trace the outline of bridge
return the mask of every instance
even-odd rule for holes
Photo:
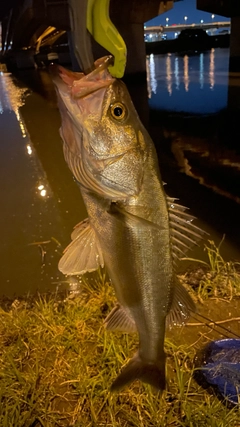
[[[185,29],[200,29],[207,30],[212,29],[229,28],[231,25],[231,21],[223,21],[219,22],[215,22],[192,24],[180,24],[161,26],[150,26],[144,27],[144,30],[145,34],[148,33],[154,33],[158,34],[160,33],[175,32],[179,32]]]
[[[68,0],[9,0],[5,1],[1,0],[0,5],[0,19],[2,26],[2,48],[1,55],[3,59],[12,58],[18,67],[34,66],[33,54],[41,47],[42,43],[46,42],[46,31],[55,36],[65,31],[68,36],[68,42],[71,50],[71,37]],[[130,0],[126,1],[110,0],[110,16],[126,43],[128,52],[128,58],[126,72],[130,74],[146,73],[146,68],[144,38],[144,23],[152,18],[169,10],[173,7],[176,0]],[[235,0],[196,0],[198,8],[209,12],[231,17],[230,63],[233,70],[240,71],[240,2]],[[218,28],[229,25],[229,21],[225,23],[204,23],[199,26],[205,29],[218,25]],[[97,45],[93,43],[93,51],[95,58],[107,53]],[[175,25],[173,31],[180,31],[189,25]],[[160,28],[166,32],[173,30],[173,26],[165,26]],[[152,31],[159,31],[159,27],[152,27]]]
[[[18,67],[28,65],[33,67],[33,52],[42,34],[50,27],[54,27],[54,30],[61,31],[65,31],[71,36],[70,32],[70,25],[68,0],[8,0],[13,7],[7,8],[0,18],[2,22],[2,54],[3,58],[11,57],[15,62]],[[132,73],[145,72],[145,52],[144,43],[139,41],[144,39],[144,22],[151,19],[161,13],[166,12],[172,8],[175,0],[132,0],[125,1],[111,0],[110,5],[110,16],[126,43],[128,51],[128,59],[126,72]],[[96,44],[93,43],[94,56],[97,57],[107,53]],[[70,49],[72,52],[71,45],[71,37],[69,39]],[[137,43],[138,49],[135,48]]]

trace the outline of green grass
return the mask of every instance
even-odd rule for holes
[[[214,242],[209,240],[207,245],[205,245],[205,250],[207,254],[208,260],[207,262],[189,258],[185,258],[185,260],[190,260],[195,263],[197,262],[204,268],[200,270],[201,272],[197,281],[196,293],[200,301],[203,301],[209,298],[213,297],[217,299],[226,299],[230,301],[233,297],[240,297],[240,263],[231,261],[225,262],[220,252],[221,245],[223,241],[223,239],[217,248]],[[186,281],[190,283],[194,273],[191,270],[190,275],[190,282],[188,279],[189,274],[187,273],[181,277],[182,281]],[[195,273],[199,273],[199,269],[197,269]]]
[[[167,368],[168,388],[162,394],[153,392],[149,386],[136,382],[118,394],[110,394],[109,389],[111,384],[128,358],[134,354],[138,345],[136,335],[107,333],[103,327],[103,320],[113,305],[114,299],[112,287],[101,274],[93,276],[95,280],[83,281],[80,294],[73,298],[61,298],[57,295],[44,296],[14,304],[8,309],[0,309],[0,427],[7,427],[91,427],[109,426],[114,427],[163,427],[168,426],[203,427],[210,426],[215,427],[240,426],[240,408],[230,409],[218,400],[213,393],[209,393],[198,385],[194,379],[194,357],[197,345],[177,345],[173,337],[166,338]],[[223,264],[218,274],[224,271]],[[179,328],[175,333],[179,336]]]

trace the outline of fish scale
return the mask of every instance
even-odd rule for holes
[[[139,119],[125,85],[120,81],[111,77],[107,70],[108,59],[104,58],[97,61],[96,70],[86,76],[77,74],[55,67],[52,72],[59,100],[59,107],[62,118],[61,134],[64,145],[64,156],[69,167],[78,182],[88,214],[88,219],[77,225],[72,235],[73,240],[66,249],[59,263],[59,268],[65,275],[82,274],[105,266],[112,281],[118,302],[105,321],[106,328],[112,331],[137,332],[139,337],[139,350],[123,368],[110,389],[117,390],[137,379],[144,381],[161,390],[165,387],[165,363],[164,342],[166,323],[184,323],[195,306],[184,287],[180,285],[174,270],[174,264],[204,233],[192,224],[192,216],[184,212],[185,208],[166,196],[161,179],[156,152],[152,140]]]

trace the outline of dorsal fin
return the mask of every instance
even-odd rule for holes
[[[71,236],[73,240],[67,247],[64,251],[63,255],[59,262],[58,268],[63,274],[70,275],[80,275],[97,270],[99,266],[104,267],[104,262],[103,257],[100,245],[96,236],[95,232],[91,226],[88,219],[87,219],[76,225],[74,230]]]
[[[196,218],[186,212],[187,208],[174,202],[178,199],[171,198],[167,196],[167,201],[169,216],[170,230],[172,249],[173,262],[176,264],[178,260],[185,256],[188,251],[194,246],[199,244],[198,243],[207,233],[202,230],[198,227],[191,223]]]

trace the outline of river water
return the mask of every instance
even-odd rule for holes
[[[1,235],[0,252],[0,277],[1,295],[13,296],[38,291],[57,290],[75,286],[75,278],[65,278],[58,270],[57,265],[63,250],[70,240],[70,234],[74,225],[86,217],[86,211],[79,191],[64,161],[59,133],[60,119],[54,89],[47,70],[26,70],[15,77],[4,69],[0,74],[0,169],[1,185],[0,189],[1,205],[0,230]],[[229,110],[230,102],[234,103],[234,118],[238,112],[238,96],[239,76],[233,76],[234,83],[229,84],[228,67],[228,50],[219,50],[193,55],[152,55],[147,59],[150,118],[149,128],[158,151],[163,179],[168,182],[168,192],[180,198],[199,219],[198,223],[210,234],[210,238],[218,244],[224,233],[223,255],[229,259],[238,259],[240,242],[239,223],[240,213],[239,174],[240,168],[239,139],[233,137],[228,145],[218,138],[219,123],[226,122],[226,130],[232,117],[222,113]],[[202,248],[196,255],[202,257]],[[216,176],[210,174],[217,168]]]
[[[151,108],[162,109],[170,111],[182,111],[194,114],[194,113],[207,114],[215,113],[227,107],[228,97],[228,73],[229,49],[211,49],[211,51],[203,52],[190,55],[169,54],[167,55],[150,55],[147,62],[148,66],[148,81],[149,103]]]

